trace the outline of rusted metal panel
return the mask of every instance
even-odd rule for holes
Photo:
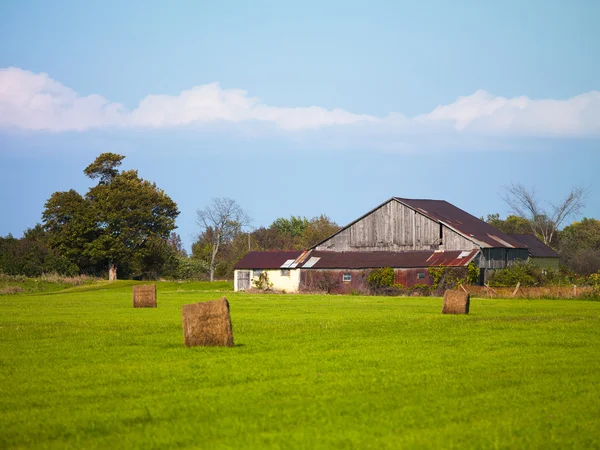
[[[300,281],[300,291],[309,292],[313,292],[325,290],[327,286],[332,293],[348,294],[354,291],[359,292],[367,293],[369,290],[367,279],[370,270],[311,270],[301,272]],[[418,284],[432,285],[433,281],[426,268],[419,268],[417,269],[396,269],[394,283],[407,287],[411,287]],[[351,281],[344,281],[344,274],[351,275]],[[419,278],[420,273],[424,278]]]
[[[311,257],[317,257],[320,259],[312,265],[308,270],[315,269],[359,269],[388,267],[395,268],[412,268],[436,266],[466,266],[477,255],[478,250],[465,251],[467,252],[459,251],[421,251],[399,252],[347,252],[315,251],[311,252]]]

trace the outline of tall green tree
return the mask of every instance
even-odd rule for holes
[[[172,230],[176,228],[175,220],[179,213],[176,203],[154,183],[140,178],[136,170],[119,172],[118,168],[125,157],[114,153],[103,153],[83,171],[90,179],[98,179],[98,185],[91,187],[84,198],[74,191],[54,193],[47,202],[43,215],[45,227],[49,232],[51,246],[81,265],[83,257],[109,269],[109,279],[117,279],[117,268],[121,267],[123,272],[131,274],[135,271],[139,274],[148,273],[144,268],[144,264],[153,266],[151,273],[157,273],[156,268],[164,258],[159,254],[164,247],[160,241],[166,242]]]

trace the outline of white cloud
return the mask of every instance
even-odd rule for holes
[[[547,136],[583,136],[600,134],[600,92],[594,91],[563,100],[544,99],[534,100],[524,96],[511,98],[497,97],[481,89],[470,96],[460,97],[453,103],[439,106],[429,113],[412,118],[408,118],[399,113],[391,113],[385,117],[357,114],[337,108],[330,110],[320,107],[278,107],[265,104],[241,89],[223,89],[216,83],[196,86],[175,96],[163,95],[149,95],[141,101],[138,107],[131,111],[98,95],[82,96],[43,73],[37,74],[17,68],[0,69],[0,127],[16,127],[29,130],[67,131],[72,130],[80,131],[99,127],[141,127],[164,128],[214,122],[237,123],[251,121],[270,123],[285,131],[296,131],[322,129],[334,126],[348,126],[372,136],[382,133],[421,135],[435,133]]]

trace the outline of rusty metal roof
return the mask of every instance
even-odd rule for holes
[[[443,200],[417,199],[410,199],[394,197],[395,200],[419,212],[433,220],[442,223],[483,247],[525,248],[521,242],[480,219]]]
[[[559,258],[560,255],[550,247],[544,243],[533,234],[509,234],[512,238],[517,240],[521,243],[528,249],[531,256],[534,257],[542,257]]]
[[[291,260],[295,260],[305,253],[301,250],[295,251],[271,251],[257,252],[259,251],[248,252],[234,267],[234,269],[278,269],[288,261]]]
[[[468,265],[480,250],[473,250],[471,251],[418,251],[396,252],[344,252],[322,251],[311,251],[310,258],[320,258],[309,268],[313,269],[361,269],[386,267],[399,268],[414,268],[421,267],[442,266],[459,267]]]
[[[410,268],[440,266],[458,267],[465,266],[476,256],[479,250],[470,251],[419,251],[397,252],[348,252],[314,251],[308,252],[294,251],[249,252],[235,265],[233,269],[277,269],[282,267],[286,262],[294,259],[298,261],[302,258],[298,265],[290,268],[317,269],[362,269],[388,267],[397,268]]]

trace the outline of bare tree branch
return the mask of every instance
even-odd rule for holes
[[[585,205],[584,201],[589,189],[581,187],[574,187],[562,202],[556,204],[545,202],[549,205],[545,208],[543,203],[537,196],[534,188],[529,189],[518,183],[505,187],[506,193],[502,198],[509,206],[515,215],[525,218],[530,224],[533,233],[542,237],[542,239],[548,246],[552,241],[556,232],[568,217],[579,213]]]
[[[213,198],[211,204],[203,209],[197,211],[198,223],[204,232],[212,229],[212,238],[210,251],[211,255],[210,268],[210,280],[214,281],[214,274],[216,258],[222,244],[232,239],[242,228],[247,226],[251,223],[251,219],[247,214],[235,200],[228,198]]]

